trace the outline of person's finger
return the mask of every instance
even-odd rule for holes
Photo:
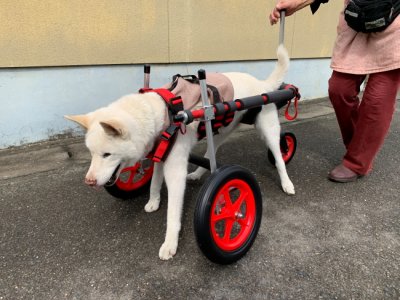
[[[270,23],[272,25],[276,24],[278,21],[278,19],[272,12],[269,17]]]
[[[273,9],[273,14],[275,22],[278,22],[280,18],[280,11],[279,9],[275,7],[274,11]]]
[[[277,23],[277,21],[271,14],[269,17],[270,25],[273,25]]]
[[[275,8],[278,14],[280,14],[280,11],[285,10],[286,12],[286,16],[290,16],[294,11],[292,7],[291,7],[286,3],[278,2],[280,3],[277,3]]]

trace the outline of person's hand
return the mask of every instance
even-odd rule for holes
[[[273,25],[277,23],[280,18],[280,12],[276,6],[275,6],[273,10],[272,11],[269,16],[270,24]]]
[[[286,16],[290,16],[291,15],[295,12],[312,3],[315,0],[279,0],[269,16],[270,24],[273,25],[277,23],[279,21],[280,17],[280,13],[281,9],[286,11]]]

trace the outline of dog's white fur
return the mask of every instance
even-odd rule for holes
[[[157,93],[148,93],[127,95],[105,107],[84,115],[66,116],[66,118],[78,123],[87,129],[86,138],[86,145],[90,151],[92,156],[90,167],[84,179],[87,184],[93,186],[103,186],[110,178],[118,166],[120,171],[125,167],[133,164],[146,156],[153,147],[165,128],[167,110],[163,99]],[[180,229],[186,178],[193,179],[198,179],[204,174],[205,169],[199,168],[191,174],[187,175],[189,153],[197,141],[196,132],[198,121],[187,126],[186,134],[179,133],[176,142],[165,163],[156,163],[150,189],[150,198],[145,207],[145,212],[153,212],[159,208],[161,186],[165,177],[168,193],[167,226],[165,241],[159,250],[159,257],[164,260],[170,259],[176,254]],[[287,71],[289,64],[289,57],[285,48],[281,45],[277,50],[278,61],[274,70],[264,82],[244,73],[224,73],[231,81],[234,86],[234,99],[257,95],[278,89]],[[287,174],[285,164],[282,158],[280,147],[280,126],[276,106],[272,104],[264,106],[256,119],[255,126],[265,140],[267,145],[274,155],[283,190],[288,194],[295,194],[294,187]],[[236,112],[233,122],[229,126],[221,129],[219,134],[215,136],[215,146],[217,150],[225,139],[240,122],[245,111]]]

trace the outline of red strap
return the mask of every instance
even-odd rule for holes
[[[170,115],[171,125],[163,132],[159,143],[155,149],[152,159],[154,162],[158,162],[165,161],[176,139],[176,134],[178,129],[181,129],[181,132],[184,133],[181,127],[181,123],[174,123]],[[167,89],[161,88],[157,89],[145,88],[139,89],[139,93],[155,92],[166,102],[167,106],[172,113],[177,113],[174,109],[180,110],[183,109],[183,104],[182,99],[171,92]]]
[[[289,108],[291,104],[291,100],[287,102],[289,103],[288,104],[285,110],[285,118],[290,121],[291,121],[297,118],[298,112],[298,98],[296,97],[294,101],[294,115],[290,115],[289,112]]]
[[[290,89],[294,90],[296,95],[294,99],[294,114],[292,115],[289,114],[289,109],[292,100],[289,100],[287,106],[285,110],[285,118],[290,121],[294,120],[297,118],[298,112],[298,100],[300,99],[300,95],[298,91],[298,88],[290,84],[288,84],[284,86],[284,89]]]
[[[156,149],[152,158],[153,161],[156,162],[160,162],[164,160],[164,156],[168,149],[171,141],[162,139],[158,145]]]
[[[174,115],[175,115],[180,111],[184,110],[183,102],[182,98],[179,96],[177,96],[170,91],[170,90],[162,88],[156,89],[147,88],[143,88],[139,90],[139,93],[155,92],[156,93],[165,101],[170,112]],[[171,122],[174,120],[170,120]]]
[[[172,92],[167,89],[164,89],[160,88],[158,89],[154,89],[153,92],[155,92],[161,96],[167,104],[171,104],[173,98],[176,98],[176,95],[172,93]]]
[[[156,162],[158,162],[165,161],[170,151],[173,146],[176,139],[176,134],[177,132],[180,128],[179,124],[172,124],[163,132],[160,141],[155,150],[154,153],[152,160]]]
[[[173,98],[177,98],[175,97],[177,96],[167,89],[159,88],[157,89],[143,88],[139,90],[139,93],[155,92],[156,93],[162,97],[164,101],[168,104],[171,104]]]

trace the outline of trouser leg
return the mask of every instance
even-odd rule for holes
[[[371,170],[374,159],[381,147],[388,132],[395,108],[396,100],[396,96],[400,81],[400,69],[390,71],[370,74],[363,96],[363,97],[358,109],[357,118],[355,122],[351,140],[347,144],[347,151],[344,157],[343,164],[348,168],[361,175],[368,174]]]
[[[344,144],[346,148],[352,139],[358,117],[358,110],[360,102],[359,97],[360,87],[365,78],[365,75],[356,75],[337,72],[333,71],[332,75],[329,81],[329,97],[335,111]]]

